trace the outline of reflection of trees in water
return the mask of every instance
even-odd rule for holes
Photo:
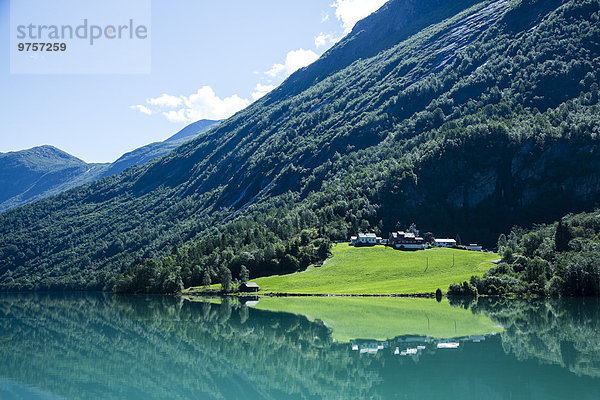
[[[184,302],[174,297],[122,297],[106,298],[102,295],[17,295],[0,297],[0,376],[45,389],[69,398],[119,398],[144,396],[150,398],[275,398],[291,395],[300,398],[335,398],[368,394],[377,375],[368,366],[373,360],[353,356],[346,346],[332,343],[330,331],[323,325],[292,314],[277,314],[247,308],[234,301],[225,300],[220,304]]]
[[[600,299],[589,298],[581,299],[576,298],[562,299],[507,299],[481,298],[471,304],[463,301],[454,304],[469,307],[475,312],[484,312],[506,329],[501,333],[503,347],[506,353],[515,355],[519,360],[536,359],[544,363],[558,364],[579,375],[600,377]]]

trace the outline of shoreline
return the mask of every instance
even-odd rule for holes
[[[337,294],[321,293],[313,294],[291,293],[282,292],[274,293],[268,293],[252,292],[248,293],[236,292],[235,293],[229,292],[190,292],[188,293],[179,293],[180,296],[200,297],[215,296],[242,297],[380,297],[403,298],[436,298],[435,293],[396,294]]]

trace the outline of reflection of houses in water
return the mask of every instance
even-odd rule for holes
[[[252,307],[257,305],[259,301],[259,297],[257,296],[240,296],[239,299],[240,303],[243,305]]]
[[[455,349],[459,348],[460,344],[460,343],[454,340],[450,339],[446,339],[441,341],[436,345],[437,349]]]
[[[486,340],[486,337],[483,335],[477,335],[469,337],[469,340],[475,343],[478,343]]]
[[[389,342],[369,341],[360,342],[356,341],[352,341],[352,350],[357,351],[361,354],[377,354],[379,351],[389,347]]]
[[[486,340],[485,335],[478,335],[470,337],[446,339],[437,339],[421,336],[403,336],[387,341],[351,340],[351,351],[357,351],[361,354],[376,354],[381,350],[390,349],[392,354],[399,356],[410,356],[416,359],[422,352],[426,351],[431,354],[435,353],[439,350],[450,350],[460,348],[461,342],[469,342],[478,343]]]

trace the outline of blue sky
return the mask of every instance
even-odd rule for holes
[[[386,0],[218,0],[152,0],[151,5],[151,74],[51,74],[11,74],[9,50],[2,52],[0,77],[2,121],[0,138],[0,152],[19,150],[45,144],[54,145],[88,162],[110,162],[126,152],[151,142],[164,140],[192,121],[204,118],[226,118],[284,80],[294,70],[311,62],[351,29],[355,22],[380,7]],[[3,49],[10,49],[10,0],[0,0],[0,44]]]

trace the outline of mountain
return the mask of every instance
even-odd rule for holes
[[[176,142],[180,141],[184,139],[187,140],[209,130],[214,127],[218,125],[221,121],[213,120],[208,120],[204,119],[195,122],[187,126],[177,133],[164,141],[167,142]]]
[[[370,58],[385,50],[390,48],[431,25],[442,21],[480,2],[476,0],[456,0],[451,2],[444,0],[429,0],[424,2],[417,0],[406,0],[402,1],[388,1],[379,11],[368,18],[357,23],[350,34],[329,50],[322,58],[290,77],[287,83],[276,90],[272,96],[279,97],[283,94],[287,95],[296,94],[331,75],[347,67],[358,59]],[[377,25],[377,29],[372,28]]]
[[[0,212],[38,200],[49,197],[78,186],[112,175],[121,173],[125,169],[135,165],[141,165],[152,159],[166,154],[197,135],[215,126],[219,121],[202,120],[191,124],[163,142],[152,143],[125,154],[113,163],[97,163],[89,164],[61,150],[51,146],[43,146],[21,151],[5,153],[0,153],[0,185],[3,189],[0,195]]]
[[[89,164],[63,151],[51,146],[42,146],[16,152],[0,153],[0,186],[2,190],[0,194],[0,212],[23,204],[54,195],[79,185],[87,183],[104,171],[106,164]]]
[[[102,177],[118,174],[130,167],[136,165],[141,165],[153,159],[164,155],[170,152],[192,138],[200,134],[209,130],[219,124],[220,121],[208,120],[199,120],[187,126],[169,138],[162,142],[157,142],[144,146],[125,154],[108,166],[101,176]]]
[[[97,289],[144,292],[173,292],[183,287],[237,277],[242,266],[248,267],[251,277],[295,271],[320,263],[327,255],[330,241],[343,240],[363,229],[383,234],[414,222],[423,230],[493,246],[499,233],[508,231],[511,226],[553,221],[568,213],[593,209],[600,201],[599,91],[600,65],[600,2],[596,0],[543,0],[458,2],[391,0],[383,8],[359,23],[353,31],[314,64],[293,74],[279,88],[232,117],[166,155],[122,173],[0,215],[0,287],[6,290]],[[382,29],[398,33],[387,43],[380,43]],[[410,10],[411,19],[396,10]]]

